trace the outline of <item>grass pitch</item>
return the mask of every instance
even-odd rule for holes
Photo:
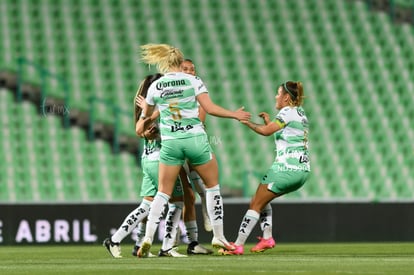
[[[130,251],[132,245],[126,244],[122,246],[124,259],[113,259],[102,245],[96,244],[88,246],[79,245],[31,246],[0,246],[0,274],[43,274],[158,274],[178,275],[193,274],[299,274],[303,275],[344,274],[362,274],[366,275],[381,274],[385,275],[394,274],[414,274],[414,243],[335,243],[333,244],[278,244],[274,249],[258,254],[253,254],[248,251],[253,245],[245,245],[245,255],[239,256],[220,256],[216,254],[209,256],[193,256],[186,258],[156,258],[138,259],[131,256]],[[153,253],[158,252],[160,245],[155,245],[151,248]],[[179,251],[184,253],[186,247],[182,244]]]

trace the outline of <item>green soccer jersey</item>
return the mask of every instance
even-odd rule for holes
[[[289,106],[281,109],[275,118],[275,122],[279,124],[282,128],[274,134],[276,149],[276,155],[275,162],[278,168],[284,171],[300,170],[305,171],[310,171],[310,165],[308,147],[308,133],[309,127],[307,118],[302,107],[289,107]]]
[[[158,137],[157,139],[151,140],[145,139],[144,142],[144,146],[143,150],[142,157],[141,156],[142,161],[159,161],[160,156],[161,142],[161,141]]]
[[[178,72],[168,73],[151,84],[145,101],[152,106],[157,105],[160,112],[160,124],[161,140],[185,138],[192,137],[205,133],[203,126],[198,116],[199,115],[196,97],[202,93],[208,93],[207,89],[201,79],[188,74]]]

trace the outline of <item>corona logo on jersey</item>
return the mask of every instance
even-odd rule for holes
[[[178,79],[180,80],[166,81],[161,81],[156,84],[156,88],[157,90],[161,90],[165,88],[178,86],[182,86],[186,85],[186,81],[183,79]]]

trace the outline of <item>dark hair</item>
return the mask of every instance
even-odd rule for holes
[[[294,106],[300,106],[303,104],[304,94],[302,82],[288,81],[280,85],[282,87],[284,92],[289,94],[291,101]]]
[[[146,76],[142,82],[141,82],[137,92],[134,98],[134,120],[135,124],[136,124],[140,117],[142,110],[139,106],[137,106],[135,102],[137,97],[140,95],[146,98],[148,91],[149,88],[152,83],[164,75],[157,73],[155,74]]]

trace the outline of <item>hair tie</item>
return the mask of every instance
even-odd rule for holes
[[[282,84],[284,85],[283,86],[286,92],[291,96],[293,100],[297,100],[296,99],[297,96],[292,93],[288,88],[286,84],[288,83],[286,82]]]

